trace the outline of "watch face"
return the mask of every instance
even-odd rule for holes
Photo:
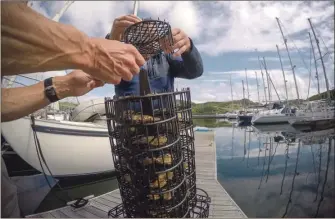
[[[58,99],[54,88],[51,86],[49,86],[45,88],[46,95],[48,99],[52,102],[56,101]]]

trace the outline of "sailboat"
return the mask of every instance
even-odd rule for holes
[[[229,119],[237,119],[238,117],[238,113],[235,109],[235,111],[228,112],[224,114],[225,117]],[[233,93],[232,89],[231,74],[230,76],[230,80],[231,92],[231,96],[232,100],[231,105],[233,105]]]
[[[291,119],[294,114],[296,110],[287,105],[288,99],[286,81],[282,63],[281,58],[279,51],[278,46],[276,46],[277,48],[279,58],[283,74],[284,84],[285,84],[286,98],[286,104],[281,103],[279,95],[273,83],[269,74],[268,75],[265,59],[263,56],[264,63],[263,63],[265,71],[266,71],[267,79],[271,82],[279,100],[279,102],[278,103],[274,103],[270,106],[270,110],[265,111],[256,115],[252,118],[252,124],[269,124],[288,123],[289,119]],[[287,41],[282,30],[281,26],[279,22],[279,18],[276,18],[286,49],[290,63],[295,83],[295,86],[298,100],[300,99],[295,73],[294,68],[295,70],[295,66],[293,66],[288,48],[287,43]],[[268,88],[269,93],[269,103],[270,101],[270,91]],[[270,88],[269,81],[268,83],[268,87],[269,89]]]
[[[247,107],[245,103],[244,105],[244,112],[239,115],[238,114],[239,124],[242,125],[250,125],[251,123],[252,118],[254,114],[254,113],[252,110],[251,112],[247,110]],[[248,84],[247,69],[245,69],[246,80],[247,88],[248,100],[250,99],[249,88]],[[243,92],[243,98],[245,102],[244,93],[244,84],[242,80]]]
[[[279,95],[277,91],[267,70],[265,59],[263,56],[264,64],[264,68],[266,73],[268,84],[268,89],[269,93],[268,94],[269,99],[268,110],[261,111],[252,117],[251,122],[254,125],[259,124],[257,125],[264,124],[273,124],[288,123],[288,119],[292,116],[292,112],[291,108],[281,102],[280,99]],[[270,96],[269,86],[270,88],[269,82],[272,84],[275,91],[279,100],[280,101],[276,102],[270,103]]]
[[[329,87],[329,83],[328,81],[324,63],[319,44],[319,40],[318,40],[313,27],[310,19],[308,19],[309,23],[315,39],[317,46],[322,66],[326,84],[327,94],[327,100],[314,101],[304,104],[302,108],[296,112],[294,117],[290,118],[289,123],[294,126],[306,125],[327,124],[335,124],[335,102],[331,99]],[[313,44],[311,37],[310,36],[310,40],[314,57],[316,71],[317,73],[317,68]],[[319,81],[318,84],[318,92],[320,95],[319,86]],[[318,79],[318,74],[317,77]]]

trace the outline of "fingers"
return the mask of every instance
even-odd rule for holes
[[[180,56],[187,50],[187,46],[185,45],[181,47],[178,51],[173,54],[174,57],[179,56]]]
[[[179,28],[175,28],[173,29],[172,30],[172,36],[174,36],[182,32],[181,31]]]
[[[117,27],[127,27],[132,25],[136,23],[136,22],[129,21],[127,20],[121,20],[123,21],[119,21],[117,25],[119,26]]]
[[[167,37],[165,37],[161,39],[160,38],[159,42],[161,46],[161,49],[166,53],[171,53],[173,51],[173,47],[174,46],[170,45],[170,43]]]
[[[91,89],[91,90],[98,87],[102,87],[105,83],[103,81],[95,79],[92,79],[87,85],[87,87]]]
[[[133,54],[135,58],[135,62],[139,68],[140,67],[143,66],[145,63],[146,62],[144,58],[134,46],[128,44],[127,46],[129,46],[129,49]]]
[[[180,40],[174,44],[173,49],[173,51],[177,49],[182,48],[185,44],[186,46],[186,42],[187,43],[185,39],[182,39]]]
[[[116,21],[125,21],[125,20],[133,23],[137,23],[142,21],[141,19],[133,15],[125,15],[127,16],[122,16],[116,19]]]

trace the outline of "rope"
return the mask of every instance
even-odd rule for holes
[[[52,188],[52,187],[47,177],[43,167],[42,162],[42,160],[44,164],[49,172],[50,176],[55,180],[55,178],[51,172],[47,164],[42,152],[39,140],[37,134],[35,124],[35,119],[33,115],[31,117],[31,125],[33,132],[34,139],[36,151],[38,156],[38,158],[44,177],[48,184],[51,190]],[[88,202],[88,200],[81,198],[77,198],[75,203],[70,205],[75,208],[79,208],[85,206]],[[66,204],[67,204],[67,201],[61,198],[57,195],[54,193],[52,194],[58,199]],[[56,184],[61,191],[64,191],[62,187],[60,186],[59,182],[56,182]],[[74,200],[67,194],[69,193],[65,193],[67,197],[71,200]]]

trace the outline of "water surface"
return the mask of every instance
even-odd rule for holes
[[[218,179],[223,186],[245,213],[249,217],[335,217],[334,205],[335,201],[334,176],[334,137],[330,141],[328,137],[334,134],[334,130],[326,130],[313,133],[304,134],[288,125],[282,125],[277,127],[260,127],[259,129],[251,127],[222,127],[216,128],[217,159]]]
[[[205,120],[195,120],[195,125],[211,127],[216,130],[217,160],[218,179],[230,195],[246,214],[249,217],[335,217],[334,206],[335,200],[334,177],[334,138],[329,145],[329,137],[335,133],[331,129],[318,132],[309,133],[310,137],[288,125],[248,127],[237,127],[232,121],[209,119]],[[83,197],[93,194],[97,196],[117,188],[117,180],[113,177],[93,184],[82,186],[78,185],[74,188],[67,188],[62,191],[55,187],[48,195],[38,210],[40,212],[63,206],[65,204],[56,198],[55,194],[63,198],[67,198],[66,192],[72,197]]]

